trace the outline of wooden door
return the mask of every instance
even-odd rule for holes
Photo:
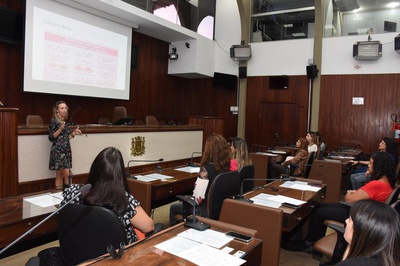
[[[298,119],[297,118],[298,114],[297,109],[297,103],[291,102],[260,102],[259,108],[258,121],[258,144],[272,147],[278,145],[284,145],[296,142],[298,137],[297,123]]]

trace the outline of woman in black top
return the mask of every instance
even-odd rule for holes
[[[388,266],[400,265],[400,216],[393,208],[386,204],[371,200],[362,200],[355,203],[352,207],[350,212],[350,216],[346,221],[346,229],[344,235],[345,239],[349,244],[344,255],[344,260],[335,265],[345,266],[348,265],[355,266],[360,265],[379,266],[383,265]]]

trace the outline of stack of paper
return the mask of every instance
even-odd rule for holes
[[[218,265],[229,266],[231,265],[236,266],[242,265],[246,261],[242,259],[229,254],[225,251],[219,249],[223,246],[230,242],[232,239],[223,233],[208,229],[204,231],[200,231],[193,229],[188,229],[177,236],[161,243],[155,246],[155,247],[187,260],[198,265],[208,265],[213,266]]]

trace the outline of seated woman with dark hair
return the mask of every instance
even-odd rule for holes
[[[394,162],[391,155],[386,152],[379,152],[371,157],[369,167],[372,180],[358,190],[349,190],[345,196],[345,201],[351,203],[366,199],[369,199],[381,202],[385,202],[394,189],[396,180]],[[325,220],[333,220],[344,223],[349,214],[349,210],[347,206],[339,203],[326,203],[318,206],[312,213],[310,219],[308,234],[305,242],[300,243],[297,247],[297,250],[309,253],[312,251],[312,247],[315,242],[326,234],[326,226],[324,223]]]
[[[362,266],[366,265],[371,266],[389,266],[400,265],[400,216],[393,208],[386,204],[370,200],[362,200],[353,205],[350,212],[350,216],[346,221],[346,226],[344,236],[345,241],[349,244],[344,255],[343,260],[335,265],[342,266]]]
[[[200,164],[200,171],[195,186],[199,183],[205,180],[208,180],[208,185],[202,196],[194,195],[197,198],[195,199],[198,205],[198,215],[202,216],[206,216],[206,201],[207,201],[206,197],[208,193],[210,186],[217,175],[221,173],[230,171],[230,155],[229,146],[225,138],[221,135],[214,133],[207,138],[202,155],[202,158]],[[184,211],[182,202],[171,204],[170,209],[170,225],[177,221],[176,215],[183,214]]]
[[[294,157],[287,157],[285,161],[280,164],[279,163],[275,164],[269,164],[270,168],[269,170],[271,178],[278,178],[280,175],[288,173],[291,175],[294,175],[298,176],[304,174],[305,168],[305,164],[308,154],[307,148],[309,143],[306,138],[300,137],[296,143],[296,147],[298,150]],[[290,168],[290,172],[287,172],[289,166]]]
[[[71,203],[97,206],[101,206],[112,210],[120,219],[125,228],[128,243],[133,243],[139,239],[134,229],[136,229],[143,233],[147,233],[154,230],[154,222],[140,206],[140,202],[135,199],[129,192],[128,184],[122,155],[120,151],[113,147],[108,147],[101,151],[94,160],[91,166],[87,183],[92,185],[90,191],[81,198],[79,197]],[[63,192],[64,200],[60,203],[63,205],[75,196],[83,185],[74,184],[66,187]]]

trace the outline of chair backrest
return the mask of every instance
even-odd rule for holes
[[[58,218],[58,233],[61,251],[64,262],[68,265],[76,265],[82,262],[99,256],[107,253],[107,246],[111,244],[115,248],[119,248],[121,242],[127,244],[127,241],[125,229],[117,215],[107,208],[96,206],[90,206],[75,204],[69,204],[60,210]]]
[[[312,165],[314,160],[315,154],[315,152],[310,152],[307,157],[306,160],[305,164],[306,164],[305,168],[305,172],[304,177],[307,178],[308,178],[309,174],[311,170]]]
[[[42,118],[38,115],[27,115],[26,120],[26,125],[29,126],[39,126],[44,125],[44,122]]]
[[[126,118],[127,116],[127,111],[125,107],[123,106],[115,106],[113,112],[112,123],[114,123],[120,119],[122,118]]]
[[[135,121],[135,125],[145,125],[147,124],[143,121],[145,120],[139,119],[138,119]]]
[[[391,204],[391,208],[392,206],[400,215],[400,200],[397,201]]]
[[[218,220],[223,202],[227,198],[239,194],[240,190],[240,177],[239,172],[235,171],[231,171],[233,172],[228,172],[222,173],[215,177],[210,187],[207,197],[207,208],[208,218]]]
[[[386,201],[387,204],[390,205],[397,201],[398,201],[400,194],[400,185],[397,185],[389,196],[387,200]]]
[[[319,147],[316,156],[315,154],[315,159],[322,160],[325,152],[326,150],[327,145],[323,142],[322,142]]]
[[[397,162],[396,167],[396,171],[395,173],[397,182],[396,180],[396,183],[398,185],[400,185],[400,158],[399,156]]]
[[[146,116],[146,125],[157,125],[159,124],[157,118],[154,116]]]
[[[239,171],[240,177],[240,181],[242,186],[242,184],[243,180],[248,179],[254,179],[254,172],[255,170],[254,165],[245,165],[247,166],[243,166],[241,170]],[[254,186],[254,182],[253,180],[251,181],[245,181],[243,184],[243,193],[245,193],[252,190]]]

